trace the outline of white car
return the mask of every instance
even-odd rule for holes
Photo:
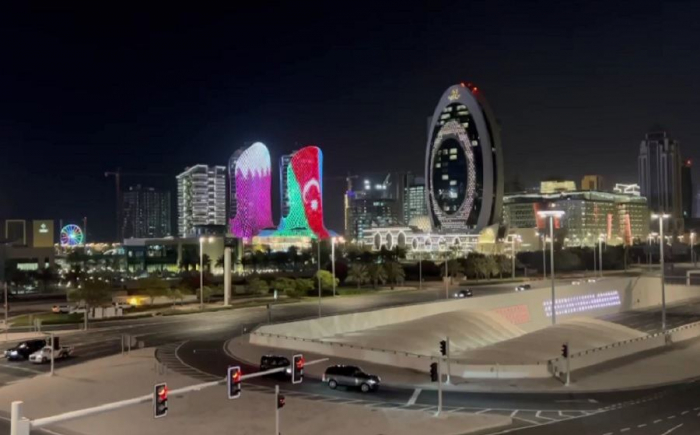
[[[581,285],[581,281],[579,280],[574,280],[573,282],[572,280],[572,285]]]
[[[66,314],[70,313],[71,309],[70,305],[65,304],[61,304],[63,305],[54,305],[52,308],[52,312],[55,313],[61,313]]]
[[[50,346],[47,346],[34,353],[29,356],[29,361],[35,364],[42,364],[50,361],[53,350]],[[72,347],[65,346],[61,346],[61,348],[55,351],[54,360],[68,358],[72,353]]]
[[[587,281],[589,283],[595,283],[597,280],[594,278],[588,278]]]

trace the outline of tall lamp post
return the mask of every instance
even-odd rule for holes
[[[666,330],[666,309],[665,286],[665,277],[664,254],[664,247],[665,243],[664,234],[664,220],[669,218],[671,215],[663,213],[661,214],[652,214],[651,218],[655,220],[659,219],[660,248],[660,257],[661,279],[662,301],[662,331],[665,332]]]
[[[515,243],[516,241],[520,242],[522,238],[518,235],[510,235],[511,250],[512,264],[511,277],[515,279]]]
[[[336,284],[335,261],[335,247],[336,239],[339,239],[340,243],[344,243],[344,239],[341,237],[332,237],[331,240],[331,257],[332,265],[331,263],[332,273],[332,277],[333,281],[332,285],[333,291],[333,295],[335,298],[336,294]]]
[[[690,238],[691,242],[690,246],[691,250],[691,263],[692,261],[694,267],[698,266],[697,265],[697,260],[694,247],[695,243],[695,240],[696,234],[694,231],[690,233]]]
[[[599,274],[602,279],[603,276],[603,258],[602,247],[602,243],[605,238],[605,234],[601,234],[599,237],[598,241],[599,249]]]
[[[214,240],[213,236],[207,238],[203,236],[199,238],[200,246],[199,252],[200,254],[200,309],[203,309],[203,248],[205,241],[211,244]]]
[[[550,237],[551,241],[550,262],[551,269],[550,274],[551,278],[552,320],[552,325],[556,324],[556,309],[555,286],[554,256],[554,218],[560,218],[566,213],[561,210],[543,210],[537,212],[540,217],[549,217]]]

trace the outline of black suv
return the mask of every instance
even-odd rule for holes
[[[9,360],[26,360],[33,353],[45,347],[47,344],[46,340],[40,339],[32,340],[25,341],[20,343],[15,347],[8,349],[4,352],[4,356]]]
[[[471,290],[467,288],[468,289],[462,289],[458,291],[455,295],[456,298],[461,298],[472,297],[473,295],[472,291]]]
[[[371,391],[377,390],[380,384],[381,380],[378,376],[368,374],[362,371],[362,369],[356,366],[346,365],[335,365],[327,368],[323,376],[323,382],[327,382],[330,388],[334,390],[337,386],[358,387],[364,393]]]
[[[287,377],[291,376],[291,367],[289,359],[283,356],[273,355],[265,355],[261,357],[260,364],[260,371],[264,371],[276,368],[282,367],[286,367],[286,370],[282,372],[273,374],[271,376],[283,377]]]

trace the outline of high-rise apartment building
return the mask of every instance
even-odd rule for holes
[[[638,160],[638,168],[639,182],[641,189],[641,195],[647,198],[649,209],[654,212],[670,213],[671,217],[667,224],[669,233],[679,234],[683,232],[682,195],[682,178],[681,174],[682,162],[679,143],[671,138],[665,130],[658,128],[646,134],[645,139],[641,142]]]
[[[284,218],[289,214],[290,208],[290,201],[288,193],[288,167],[291,161],[293,155],[296,151],[296,150],[291,153],[280,157],[279,172],[280,170],[280,209],[281,217]]]
[[[368,228],[397,225],[400,221],[400,215],[402,211],[402,206],[391,183],[391,173],[382,180],[373,180],[369,177],[363,178],[358,187],[347,191],[345,195],[345,237],[349,240],[362,240],[365,232]]]
[[[404,188],[403,209],[403,222],[407,225],[415,218],[421,216],[428,216],[425,188],[425,181],[424,177],[409,177]]]
[[[210,226],[220,226],[225,228],[226,224],[226,166],[210,166],[199,164],[188,168],[176,177],[178,186],[178,236],[183,237],[188,237],[198,234],[197,227]]]
[[[129,187],[122,195],[122,208],[123,212],[122,233],[124,238],[160,238],[172,235],[171,218],[171,199],[170,192],[137,185]]]

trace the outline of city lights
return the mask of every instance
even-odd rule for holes
[[[271,206],[271,161],[269,152],[266,146],[259,141],[247,148],[239,150],[231,157],[229,164],[230,202],[231,218],[229,222],[230,231],[234,236],[245,239],[249,239],[256,235],[263,229],[273,226]]]
[[[603,308],[617,306],[621,305],[621,299],[618,291],[610,291],[594,294],[588,294],[564,298],[557,298],[555,308],[557,314],[573,314]],[[544,311],[547,317],[552,317],[552,300],[550,299],[543,302]]]

